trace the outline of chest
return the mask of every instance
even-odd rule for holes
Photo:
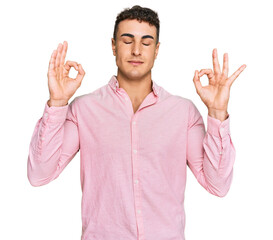
[[[130,154],[134,149],[144,154],[156,152],[157,153],[162,153],[175,151],[185,144],[187,135],[187,113],[182,111],[184,109],[170,108],[165,108],[161,106],[154,105],[137,111],[139,105],[132,105],[135,114],[129,116],[126,111],[130,109],[102,109],[95,111],[86,111],[84,117],[80,117],[79,127],[80,145],[81,149],[87,148],[98,153],[108,153],[110,152],[114,154],[125,153]]]

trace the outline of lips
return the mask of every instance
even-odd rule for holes
[[[141,65],[143,62],[135,60],[130,60],[132,61],[128,61],[129,63],[135,66]]]

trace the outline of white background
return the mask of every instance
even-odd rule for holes
[[[51,1],[20,1],[1,1],[0,8],[1,35],[0,54],[1,77],[0,112],[1,153],[0,180],[1,187],[0,210],[0,239],[57,240],[61,239],[72,240],[80,239],[81,231],[81,199],[79,153],[64,170],[60,176],[49,184],[36,188],[30,185],[27,178],[27,160],[30,141],[36,123],[42,115],[45,104],[49,97],[47,78],[47,68],[52,51],[65,40],[68,42],[68,51],[66,59],[81,63],[86,72],[82,85],[72,98],[95,90],[108,82],[111,76],[116,74],[115,60],[111,48],[111,41],[116,15],[125,8],[138,4],[144,7],[149,7],[158,12],[161,23],[160,36],[161,47],[153,71],[153,80],[173,94],[189,98],[196,104],[206,123],[207,110],[197,94],[192,80],[195,69],[212,68],[212,49],[217,47],[221,66],[223,54],[228,51],[229,57],[230,75],[244,63],[247,67],[232,85],[229,106],[232,139],[236,149],[236,158],[232,185],[226,197],[219,198],[208,193],[198,183],[188,167],[188,178],[185,196],[186,224],[185,236],[187,240],[216,240],[257,239],[272,240],[273,193],[273,164],[272,151],[273,147],[272,100],[272,63],[273,44],[272,29],[273,16],[270,1],[217,0],[165,1],[94,1]],[[201,81],[206,84],[206,75]],[[70,76],[75,76],[75,69]]]

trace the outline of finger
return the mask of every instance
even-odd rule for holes
[[[67,61],[65,65],[64,66],[64,67],[68,72],[72,66],[73,67],[78,71],[78,63],[74,61]]]
[[[232,85],[232,84],[235,80],[246,67],[245,63],[244,65],[243,65],[235,72],[229,77],[227,83],[228,81],[228,84]]]
[[[212,69],[201,69],[199,73],[199,77],[202,77],[205,73],[207,75],[209,79],[212,79],[214,76]]]
[[[59,67],[60,65],[61,52],[63,47],[61,43],[58,45],[57,53],[56,62],[55,63],[55,67]]]
[[[197,93],[199,93],[201,91],[202,87],[202,85],[200,81],[199,75],[197,70],[196,69],[193,80]]]
[[[79,69],[78,73],[76,77],[76,81],[80,82],[81,83],[83,78],[85,75],[85,71],[83,69],[81,64],[79,64]]]
[[[54,50],[51,56],[49,64],[49,70],[54,70],[55,66],[56,56],[57,56],[57,52],[58,51]]]
[[[213,72],[212,69],[202,69],[201,71],[200,69],[199,76],[200,77],[201,77],[205,74],[207,75],[209,82],[209,84],[214,84],[215,82],[215,77]]]
[[[216,75],[221,73],[220,69],[220,65],[218,59],[217,49],[215,49],[217,48],[213,49],[212,58],[213,56],[213,66],[214,72]]]
[[[83,69],[81,64],[78,65],[80,73],[83,75],[85,75],[85,73],[84,69]]]
[[[223,57],[223,67],[222,72],[227,78],[228,76],[228,70],[229,72],[228,65],[228,55],[226,52]]]
[[[68,46],[68,43],[65,41],[64,40],[63,47],[60,63],[62,65],[64,65],[66,55]]]

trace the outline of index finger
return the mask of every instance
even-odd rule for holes
[[[67,51],[68,45],[67,41],[64,41],[63,46],[63,47],[60,63],[62,65],[64,65],[66,55]]]
[[[212,58],[213,56],[213,66],[214,72],[215,74],[219,74],[221,73],[220,70],[220,65],[218,59],[217,49],[215,49],[217,48],[213,49]]]
[[[85,71],[83,69],[81,64],[79,64],[79,69],[78,73],[76,77],[76,81],[80,82],[81,83],[83,78],[85,75]]]
[[[51,56],[49,64],[49,70],[53,70],[55,68],[55,64],[57,53],[57,52],[58,51],[54,50]]]

